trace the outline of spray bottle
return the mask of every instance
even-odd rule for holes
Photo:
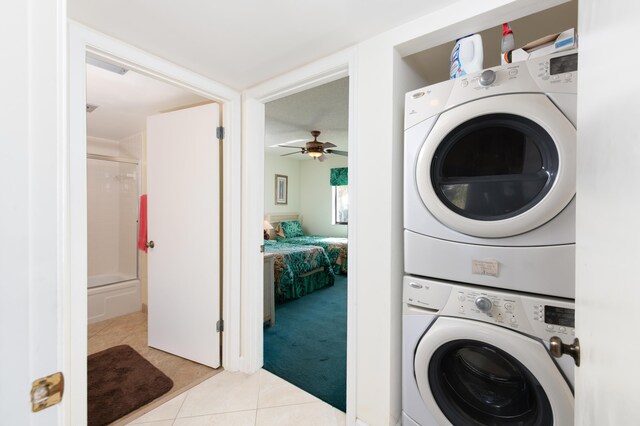
[[[481,36],[478,34],[474,34],[458,39],[451,54],[450,63],[450,79],[454,79],[475,72],[481,71],[483,67],[483,48]]]
[[[515,48],[515,42],[513,33],[508,23],[503,23],[503,33],[501,43],[501,64],[507,64],[512,62],[512,52]]]

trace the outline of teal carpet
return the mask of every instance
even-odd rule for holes
[[[339,409],[346,412],[346,350],[347,306],[347,275],[337,275],[334,286],[321,289],[299,299],[276,305],[276,326],[264,328],[264,369],[269,371]]]

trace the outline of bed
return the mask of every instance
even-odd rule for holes
[[[273,214],[267,215],[267,219],[274,228],[274,236],[279,242],[302,246],[317,246],[321,247],[326,251],[335,274],[346,274],[348,269],[348,239],[340,237],[331,237],[312,235],[298,235],[303,233],[302,228],[293,232],[293,236],[287,236],[283,229],[283,223],[296,221],[301,224],[302,222],[300,215],[293,213],[287,214]]]
[[[277,302],[281,302],[298,298],[306,295],[320,288],[333,285],[335,277],[331,262],[325,250],[319,246],[289,244],[271,240],[264,240],[264,252],[274,257],[274,291]]]

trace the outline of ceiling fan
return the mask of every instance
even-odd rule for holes
[[[314,160],[317,159],[322,162],[326,160],[325,154],[334,154],[344,156],[349,156],[346,151],[330,149],[337,146],[335,144],[328,142],[319,142],[317,139],[321,132],[316,130],[310,132],[314,139],[315,140],[306,142],[305,147],[297,147],[285,145],[278,145],[278,147],[299,149],[301,151],[280,155],[283,156],[298,154],[307,154],[313,158]]]

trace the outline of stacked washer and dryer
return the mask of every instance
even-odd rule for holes
[[[575,360],[564,353],[575,355],[574,336],[576,129],[577,52],[569,51],[486,70],[407,93],[405,114],[404,215],[405,276],[403,282],[403,425],[573,425],[574,406],[573,383]]]

